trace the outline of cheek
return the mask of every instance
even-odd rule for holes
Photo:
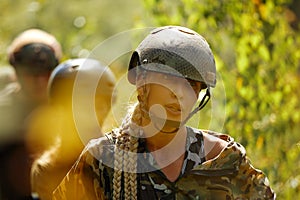
[[[163,96],[167,95],[166,91],[161,87],[159,85],[153,84],[148,84],[143,87],[138,89],[138,94],[140,95],[142,102],[143,100],[146,104],[151,102],[158,103],[161,99],[165,98]]]
[[[185,94],[186,93],[185,95],[189,96],[191,100],[196,101],[197,101],[199,95],[199,91],[197,90],[196,90],[190,86],[186,86],[184,90]]]
[[[158,98],[157,93],[151,91],[153,90],[150,89],[146,99],[143,100],[146,102],[146,106],[149,107],[146,109],[150,109],[148,108],[150,107],[154,104],[160,103],[159,102],[160,98],[161,100],[161,96],[159,97]]]
[[[199,94],[198,92],[196,93],[193,89],[189,88],[185,89],[187,90],[183,90],[185,91],[184,96],[184,98],[182,100],[182,104],[190,109],[194,106],[198,99]]]

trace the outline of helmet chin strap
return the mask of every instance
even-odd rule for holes
[[[185,125],[188,120],[195,114],[203,108],[204,108],[210,99],[211,96],[209,87],[208,87],[205,95],[202,99],[198,106],[190,113],[186,119],[181,122],[179,121],[177,121],[165,119],[158,117],[152,113],[145,111],[143,112],[147,112],[149,115],[155,128],[161,132],[164,133],[170,134],[175,133],[184,125]],[[174,130],[170,131],[164,131],[162,130],[166,127],[174,127]],[[162,129],[158,128],[161,127],[162,127]]]
[[[198,107],[195,108],[189,115],[182,123],[183,126],[194,114],[195,114],[203,108],[205,107],[205,106],[208,102],[209,101],[211,96],[210,89],[211,88],[207,87],[206,93],[199,104]]]

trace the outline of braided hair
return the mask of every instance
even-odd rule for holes
[[[142,119],[145,112],[143,112],[147,107],[146,103],[147,101],[149,91],[145,83],[145,79],[146,71],[143,70],[142,73],[138,73],[143,77],[138,76],[137,80],[141,82],[141,87],[137,87],[138,93],[138,103],[136,103],[128,113],[122,123],[121,128],[117,130],[117,137],[115,146],[114,163],[113,188],[113,199],[120,199],[121,195],[122,180],[122,173],[124,177],[124,200],[137,199],[137,156],[139,144],[139,136],[141,136],[143,132],[141,127],[142,123]]]

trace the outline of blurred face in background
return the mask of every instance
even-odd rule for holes
[[[33,73],[27,70],[18,70],[17,72],[18,80],[21,86],[23,97],[28,101],[34,104],[39,104],[47,102],[47,86],[50,75],[51,72],[45,71],[46,72]]]
[[[30,43],[15,49],[9,56],[11,65],[14,66],[18,79],[20,83],[23,97],[26,102],[30,102],[32,104],[39,104],[47,102],[47,86],[50,75],[52,71],[58,64],[58,59],[56,58],[54,50],[49,46],[45,44],[41,43]]]

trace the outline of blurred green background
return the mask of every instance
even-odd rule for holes
[[[300,45],[299,22],[300,2],[296,0],[143,0],[76,0],[39,0],[35,1],[25,0],[1,0],[0,5],[0,62],[2,66],[8,65],[6,55],[6,50],[12,39],[23,30],[34,27],[43,29],[55,35],[62,45],[64,53],[64,59],[87,56],[90,50],[109,37],[123,31],[139,27],[145,27],[167,25],[183,25],[195,30],[204,36],[211,46],[216,58],[220,87],[214,91],[214,97],[221,100],[216,102],[222,108],[215,111],[212,118],[212,104],[201,112],[199,128],[209,128],[220,127],[218,131],[228,133],[245,146],[254,166],[263,170],[269,178],[271,184],[277,194],[278,199],[300,199],[300,107],[299,103],[300,93],[299,85],[300,81]],[[129,55],[125,56],[116,66],[111,66],[117,77],[121,77],[126,71]]]

